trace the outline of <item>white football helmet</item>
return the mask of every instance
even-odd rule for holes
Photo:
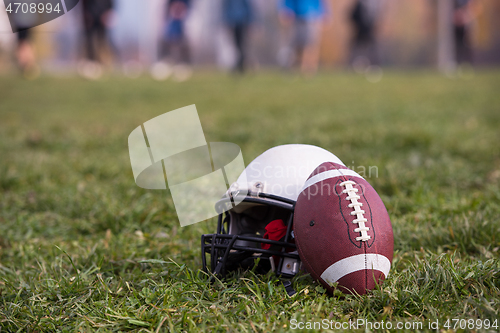
[[[300,261],[294,242],[292,221],[295,203],[307,179],[316,167],[325,162],[332,162],[343,165],[339,158],[327,150],[312,145],[290,144],[271,148],[253,160],[245,169],[236,182],[232,184],[221,200],[217,204],[218,211],[223,212],[219,216],[216,234],[202,234],[202,257],[203,269],[223,277],[227,272],[240,268],[246,269],[256,267],[257,272],[264,273],[271,269],[279,276],[292,277],[299,271]],[[210,270],[207,265],[206,253],[210,254]],[[233,202],[240,202],[236,206]]]

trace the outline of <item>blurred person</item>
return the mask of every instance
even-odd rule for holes
[[[190,0],[168,0],[166,4],[166,9],[165,22],[162,33],[160,49],[160,61],[153,65],[151,72],[154,79],[161,80],[167,79],[172,74],[175,80],[180,81],[185,81],[191,77],[192,71],[190,67],[191,59],[189,44],[185,32],[185,22],[188,16],[190,8]]]
[[[287,39],[287,46],[281,49],[278,56],[281,66],[288,67],[298,64],[303,74],[314,74],[318,67],[322,25],[327,13],[325,0],[281,0],[279,11],[279,19],[288,34]]]
[[[376,43],[376,25],[380,10],[380,2],[377,0],[357,0],[352,8],[350,15],[350,19],[353,29],[353,35],[351,47],[351,64],[356,72],[363,73],[372,66],[378,66],[378,57]]]
[[[453,24],[454,28],[455,52],[456,65],[465,64],[472,64],[472,47],[470,39],[470,26],[474,19],[473,10],[472,11],[473,0],[454,0]]]
[[[38,77],[40,73],[40,70],[36,60],[36,56],[34,48],[32,44],[32,29],[27,29],[17,32],[17,41],[16,56],[17,64],[22,73],[25,78],[30,79],[34,79]]]
[[[254,18],[253,8],[249,0],[223,0],[222,9],[222,14],[224,23],[230,31],[237,50],[237,58],[234,70],[241,73],[245,72],[245,63],[246,57],[245,55],[248,32],[250,26]]]
[[[102,74],[102,50],[106,48],[111,51],[112,49],[108,34],[108,30],[111,20],[113,9],[113,0],[82,0],[83,23],[84,41],[84,55],[86,61],[80,64],[79,71],[81,75],[89,79],[98,79]]]
[[[11,24],[13,31],[17,31],[16,35],[17,43],[15,55],[17,64],[23,76],[27,79],[34,79],[38,77],[40,73],[40,69],[37,63],[35,50],[32,42],[33,34],[32,35],[33,29],[32,27],[38,24],[38,19],[37,15],[11,15]],[[14,0],[10,0],[5,3],[6,7],[10,3],[14,4]],[[29,0],[24,3],[34,3],[34,0]]]

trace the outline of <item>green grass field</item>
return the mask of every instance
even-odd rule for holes
[[[312,79],[270,73],[241,78],[212,73],[200,73],[187,83],[157,83],[148,78],[133,80],[116,77],[93,83],[76,78],[43,78],[31,82],[12,77],[0,77],[0,327],[2,332],[77,331],[81,332],[136,331],[146,332],[175,331],[267,332],[292,330],[291,319],[304,322],[326,319],[338,322],[361,319],[377,322],[421,322],[425,332],[429,322],[438,319],[441,330],[447,318],[493,321],[500,317],[500,71],[480,71],[471,79],[449,79],[430,72],[388,72],[379,84],[368,83],[364,78],[340,72],[324,73]],[[201,273],[200,234],[215,232],[216,220],[180,228],[169,192],[144,190],[135,185],[128,156],[127,137],[134,128],[157,115],[196,103],[207,141],[228,141],[240,145],[246,163],[273,146],[290,143],[315,144],[331,151],[356,171],[375,165],[379,173],[367,179],[381,195],[392,219],[395,241],[395,256],[390,276],[379,289],[365,296],[328,296],[308,275],[296,277],[292,282],[298,293],[290,298],[274,275],[259,276],[246,271],[225,282],[209,284],[207,276]]]

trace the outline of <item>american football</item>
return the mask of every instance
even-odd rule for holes
[[[332,294],[336,282],[341,292],[363,294],[373,289],[388,275],[393,257],[393,233],[390,219],[382,200],[370,184],[358,174],[345,166],[330,162],[325,162],[315,169],[306,182],[295,206],[294,223],[294,231],[299,254],[305,269]]]

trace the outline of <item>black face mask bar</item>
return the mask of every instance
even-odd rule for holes
[[[218,219],[217,234],[206,234],[201,236],[201,248],[203,271],[210,272],[219,277],[224,278],[227,272],[240,268],[247,269],[251,269],[255,267],[257,273],[266,273],[272,268],[278,276],[286,278],[292,278],[298,270],[298,266],[293,268],[288,267],[287,272],[283,272],[283,267],[285,258],[289,258],[294,259],[297,264],[300,259],[297,253],[289,253],[296,251],[296,245],[289,242],[293,223],[293,217],[294,203],[293,201],[271,195],[259,193],[258,197],[247,197],[245,201],[250,202],[263,203],[262,199],[257,198],[272,199],[265,201],[265,204],[287,209],[290,213],[287,222],[287,231],[284,237],[278,241],[266,239],[259,237],[233,235],[228,233],[229,222],[230,216],[228,212],[219,215]],[[268,244],[272,246],[268,249],[265,249],[248,246],[238,245],[237,241],[252,242],[259,244]],[[279,256],[279,262],[275,270],[272,256]],[[210,253],[210,270],[208,270],[206,255]],[[256,257],[255,254],[262,254]],[[293,270],[293,275],[289,272]]]

